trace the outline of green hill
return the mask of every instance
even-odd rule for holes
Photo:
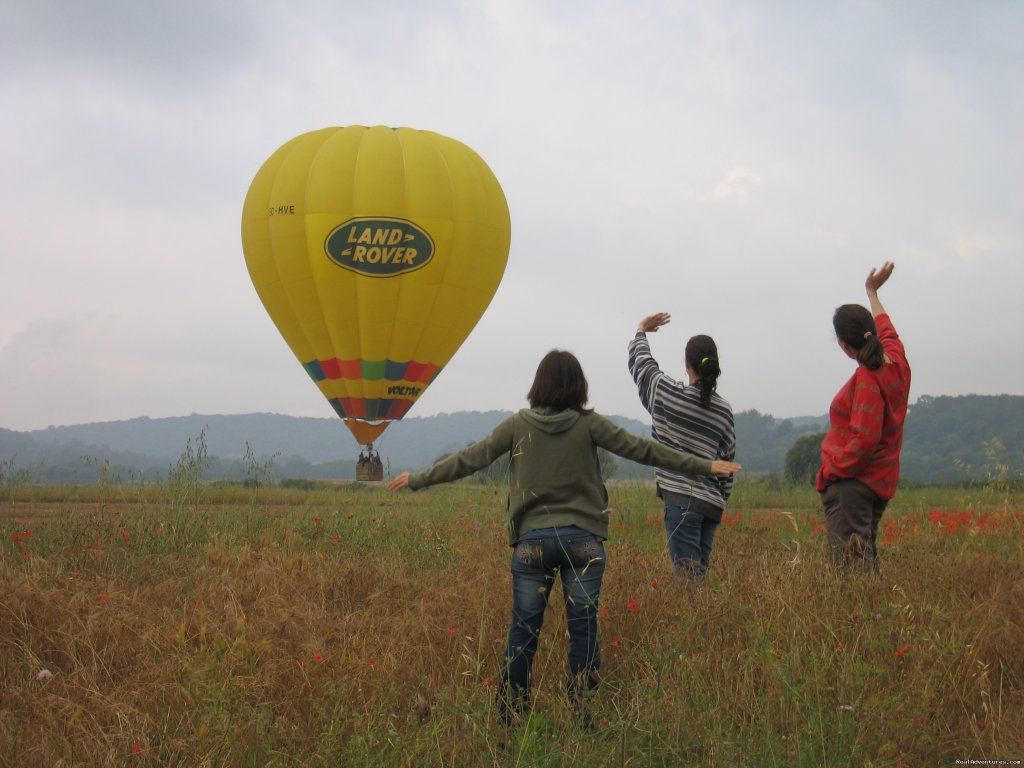
[[[23,433],[0,428],[0,478],[18,476],[42,482],[89,482],[101,477],[152,479],[162,478],[187,447],[201,439],[210,458],[209,479],[244,479],[256,463],[272,462],[272,478],[354,479],[358,447],[345,426],[336,418],[301,418],[262,413],[238,415],[201,415],[154,419],[144,417],[121,421],[56,427]],[[903,456],[903,478],[923,482],[954,482],[1003,474],[1019,476],[1024,468],[1024,396],[953,396],[921,396],[908,413]],[[510,413],[506,411],[464,412],[406,419],[391,425],[376,446],[392,472],[423,468],[441,456],[480,439]],[[781,419],[753,410],[737,413],[738,459],[750,474],[782,473],[786,452],[800,436],[821,432],[828,424],[825,416]],[[650,477],[650,470],[624,461],[616,463],[618,477]],[[650,435],[649,423],[613,415],[612,419],[635,434]]]

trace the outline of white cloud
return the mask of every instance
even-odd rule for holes
[[[730,169],[710,193],[703,198],[708,201],[718,202],[727,201],[735,201],[741,204],[746,204],[753,189],[764,183],[763,178],[748,167],[740,165]]]
[[[985,261],[992,261],[1001,257],[1008,257],[1016,253],[1018,257],[1024,250],[1020,242],[1015,249],[1013,242],[1009,238],[995,233],[983,231],[979,232],[964,232],[954,236],[951,243],[952,250],[961,261],[969,265],[978,265]]]

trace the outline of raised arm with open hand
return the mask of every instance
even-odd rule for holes
[[[642,319],[639,323],[637,328],[638,332],[656,332],[663,325],[669,323],[671,319],[671,314],[664,312],[660,312],[648,316]]]
[[[891,275],[894,269],[894,262],[887,261],[878,269],[872,268],[866,281],[865,286],[870,305],[872,316],[876,317],[881,314],[887,314],[878,297],[877,292],[880,287],[885,284]]]

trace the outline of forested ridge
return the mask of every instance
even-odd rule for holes
[[[300,418],[273,414],[193,415],[183,417],[134,419],[21,432],[0,429],[0,478],[40,482],[90,482],[103,477],[124,481],[163,479],[185,451],[203,450],[209,479],[244,479],[255,474],[270,478],[353,479],[358,449],[346,427],[336,418]],[[999,476],[1019,477],[1024,469],[1024,396],[922,396],[909,408],[902,459],[904,480],[923,482],[951,482]],[[377,446],[392,472],[417,469],[486,435],[509,411],[459,412],[403,420],[392,425]],[[736,414],[739,460],[750,474],[782,474],[787,452],[797,439],[821,433],[827,426],[827,415],[782,419],[750,409]],[[620,460],[614,464],[616,477],[649,476],[649,470]],[[649,423],[622,417],[610,418],[636,434],[649,435]]]

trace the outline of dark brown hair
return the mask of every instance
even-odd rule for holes
[[[870,310],[858,304],[845,304],[834,310],[833,325],[837,338],[855,351],[857,361],[871,370],[877,370],[884,363],[884,349],[878,337],[876,324]]]
[[[539,364],[527,398],[532,408],[547,407],[559,410],[573,409],[583,414],[592,412],[584,407],[588,400],[588,384],[579,361],[572,353],[556,349],[547,353]]]
[[[691,338],[687,343],[684,354],[687,364],[699,377],[698,385],[701,392],[701,403],[703,407],[709,407],[711,402],[711,395],[717,387],[717,380],[721,373],[718,358],[717,347],[712,337],[705,335],[698,335]]]

